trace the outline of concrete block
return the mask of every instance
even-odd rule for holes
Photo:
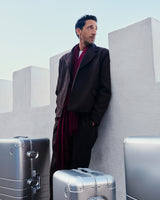
[[[34,107],[44,106],[45,105],[49,105],[50,101],[50,97],[49,78],[49,70],[47,69],[30,66],[22,69],[13,73],[13,106],[13,110],[16,111],[22,112],[30,109]]]
[[[32,67],[31,70],[31,107],[39,107],[47,105],[51,104],[50,103],[50,73],[48,69],[36,67]]]
[[[11,112],[12,110],[12,108],[13,104],[12,106],[13,101],[12,94],[13,96],[12,91],[12,82],[13,81],[5,80],[0,79],[0,113]]]
[[[13,73],[13,111],[16,112],[23,112],[30,109],[31,107],[31,67],[27,67]]]

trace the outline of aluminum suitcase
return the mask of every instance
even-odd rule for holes
[[[160,200],[160,137],[129,137],[125,139],[124,144],[124,154],[125,168],[126,190],[126,196],[127,200]]]
[[[116,198],[116,190],[115,181],[113,177],[109,175],[105,174],[101,172],[91,170],[87,168],[78,168],[80,169],[64,170],[60,170],[55,172],[53,176],[53,199],[56,200],[115,200]]]
[[[49,200],[49,170],[50,156],[49,139],[46,138],[32,139],[25,137],[17,137],[9,139],[0,139],[0,200]]]

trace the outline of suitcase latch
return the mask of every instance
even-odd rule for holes
[[[40,175],[36,173],[36,170],[33,170],[32,177],[30,179],[29,178],[27,182],[28,184],[31,188],[33,192],[33,194],[36,194],[40,189]]]
[[[26,154],[29,158],[36,159],[38,158],[39,154],[38,152],[31,150],[33,151],[28,151]]]

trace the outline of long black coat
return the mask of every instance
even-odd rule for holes
[[[68,110],[70,110],[82,113],[88,113],[92,121],[99,125],[104,114],[108,106],[110,99],[111,93],[110,70],[110,66],[109,51],[104,48],[98,47],[94,44],[89,46],[89,47],[82,60],[75,78],[71,92],[70,98],[68,106]],[[56,117],[57,118],[61,117],[64,102],[67,94],[67,90],[69,85],[72,63],[73,51],[74,47],[71,52],[66,54],[60,59],[59,66],[59,73],[56,91],[57,98]]]

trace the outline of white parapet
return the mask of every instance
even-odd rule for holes
[[[0,79],[0,113],[2,113],[11,112],[12,110],[12,105],[13,101],[12,94],[12,81],[6,80],[4,80]]]
[[[31,108],[49,105],[50,101],[50,87],[49,82],[50,84],[49,77],[49,70],[47,69],[36,67],[31,66],[22,69],[13,73],[13,110],[16,111],[22,112],[31,109]]]
[[[48,69],[36,67],[32,67],[31,70],[31,107],[39,107],[47,105],[51,104],[50,103],[50,74]]]
[[[119,30],[109,33],[109,46],[111,62],[112,97],[108,111],[104,117],[101,125],[99,129],[99,137],[93,151],[92,158],[91,167],[107,172],[115,177],[117,184],[117,196],[119,200],[125,200],[125,184],[124,171],[123,142],[126,137],[129,136],[145,135],[160,136],[160,82],[159,84],[160,76],[160,58],[159,54],[160,50],[160,22],[152,18],[148,18],[144,20]]]

